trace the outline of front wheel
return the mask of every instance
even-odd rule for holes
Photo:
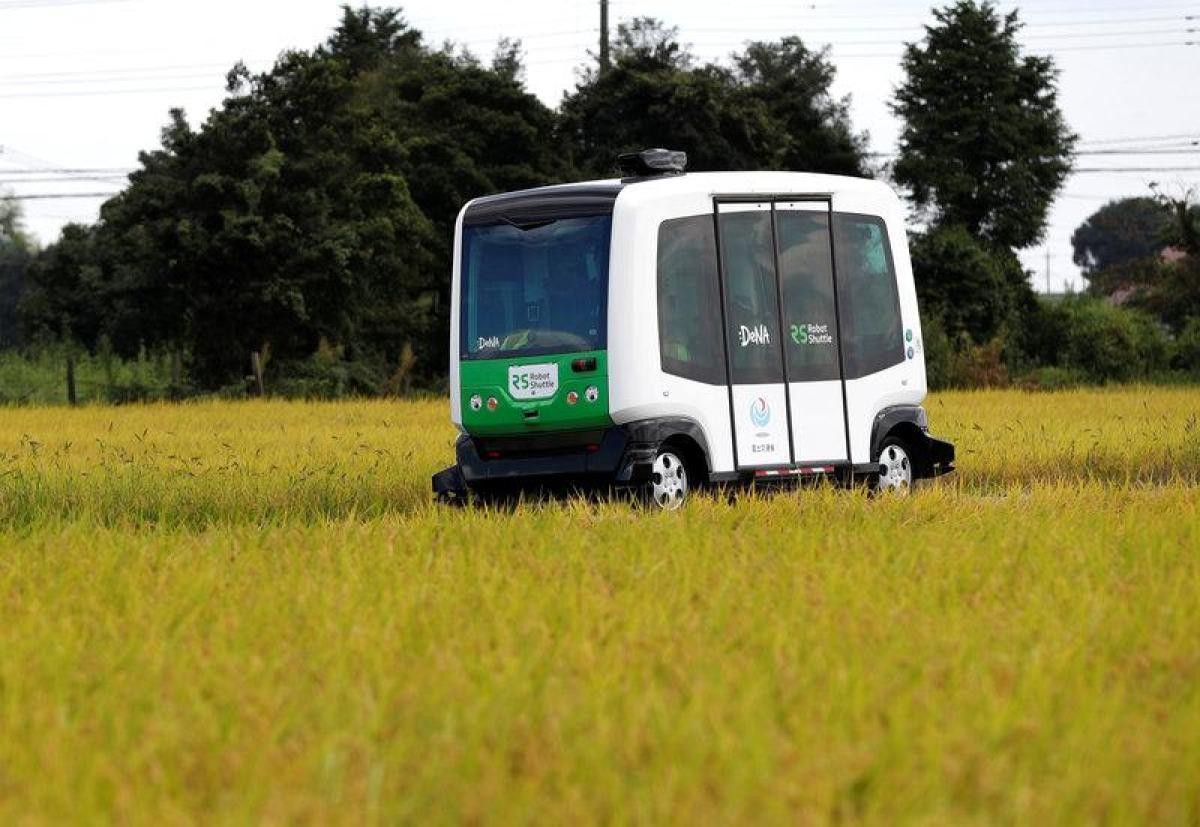
[[[906,445],[901,440],[891,437],[884,441],[879,458],[879,469],[874,492],[881,494],[885,493],[908,494],[912,489],[914,481],[913,457]]]
[[[646,491],[648,500],[662,510],[676,510],[684,504],[689,491],[689,478],[686,465],[678,454],[669,449],[660,449],[654,460]]]

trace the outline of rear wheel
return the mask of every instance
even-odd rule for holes
[[[663,510],[676,510],[683,505],[689,492],[690,482],[687,468],[680,455],[670,448],[660,449],[654,460],[646,491],[649,502]]]
[[[880,452],[878,473],[875,488],[876,493],[885,493],[908,494],[912,489],[915,480],[914,469],[914,458],[909,448],[899,438],[889,437],[884,442]]]

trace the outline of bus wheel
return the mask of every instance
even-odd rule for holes
[[[653,463],[650,480],[647,484],[648,499],[656,506],[664,510],[674,510],[680,508],[685,502],[689,489],[689,479],[686,466],[678,454],[669,449],[660,449]]]
[[[914,477],[913,458],[904,443],[896,437],[889,437],[884,441],[879,458],[879,469],[875,487],[876,493],[889,493],[908,494],[913,487]]]

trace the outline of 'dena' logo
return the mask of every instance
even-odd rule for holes
[[[751,404],[750,411],[750,416],[751,420],[755,426],[761,428],[766,426],[770,420],[770,408],[765,398],[759,397]]]

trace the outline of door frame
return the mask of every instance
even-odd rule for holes
[[[745,472],[795,470],[796,466],[789,369],[783,333],[785,327],[777,212],[777,205],[782,202],[824,203],[826,208],[836,334],[836,345],[843,418],[844,460],[825,462],[806,462],[804,467],[845,465],[852,467],[844,352],[834,221],[833,193],[721,193],[712,195],[712,202],[717,270],[729,420],[735,473]],[[733,397],[732,362],[728,324],[728,300],[726,288],[726,258],[720,218],[720,204],[760,204],[769,204],[779,344],[785,399],[789,463],[770,465],[744,465],[739,461],[736,416]]]

